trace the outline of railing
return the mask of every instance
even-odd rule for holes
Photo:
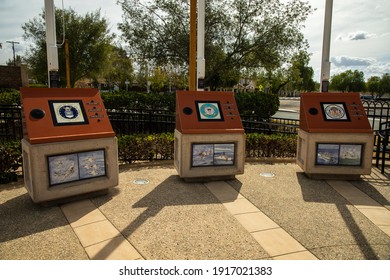
[[[0,105],[0,140],[20,140],[23,136],[22,127],[22,123],[21,110],[20,106],[14,105]]]
[[[107,113],[114,131],[118,135],[135,134],[133,133],[146,134],[169,132],[173,132],[175,127],[175,113],[170,112],[165,110],[147,110],[143,109],[125,110],[107,109]]]
[[[297,134],[299,126],[299,120],[281,118],[271,117],[267,120],[263,120],[259,119],[255,116],[241,116],[243,126],[246,133],[262,133],[271,134],[275,133],[290,134]]]
[[[364,107],[372,128],[373,128],[374,131],[378,131],[379,129],[380,124],[384,122],[390,121],[390,100],[386,99],[380,99],[376,100],[362,100],[363,107]]]
[[[147,134],[154,133],[173,132],[175,127],[175,113],[165,110],[141,110],[137,109],[131,110],[125,110],[107,109],[107,113],[111,122],[113,128],[117,135],[134,134]],[[275,133],[296,134],[299,127],[299,120],[279,118],[272,117],[266,120],[259,119],[255,116],[247,116],[243,115],[241,118],[246,133],[251,133],[256,132],[270,134]],[[0,140],[16,140],[21,139],[23,135],[21,117],[21,110],[20,106],[8,105],[0,105]],[[365,109],[372,127],[376,132],[381,122],[390,121],[390,100],[362,100]]]

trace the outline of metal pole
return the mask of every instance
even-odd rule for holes
[[[197,18],[196,12],[197,0],[190,0],[190,43],[189,50],[190,48],[189,67],[189,89],[192,91],[196,90],[196,44],[197,46],[196,39],[196,16]]]
[[[333,0],[326,0],[325,9],[324,29],[323,40],[322,59],[321,74],[321,78],[320,91],[323,92],[328,92],[328,88],[330,77],[330,48],[331,32],[332,16]]]
[[[205,66],[204,50],[205,30],[205,0],[198,0],[198,15],[197,38],[197,90],[202,91],[204,90]]]
[[[66,65],[66,74],[67,84],[67,88],[71,88],[70,77],[70,71],[69,54],[69,43],[67,38],[65,41],[65,49]]]
[[[45,13],[46,35],[47,61],[48,69],[48,87],[58,87],[59,78],[58,73],[59,68],[58,59],[58,52],[56,38],[55,12],[54,0],[45,0]]]

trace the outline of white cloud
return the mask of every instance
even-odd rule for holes
[[[331,57],[331,62],[337,67],[342,67],[361,66],[368,66],[377,63],[377,62],[375,59],[371,58],[361,58],[357,57],[341,56]]]
[[[365,31],[358,31],[354,32],[351,32],[347,34],[348,35],[342,33],[337,36],[336,40],[348,41],[361,40],[366,40],[368,39],[377,37],[378,36],[374,33],[369,33]]]
[[[332,63],[331,70],[331,76],[349,70],[355,70],[362,71],[366,80],[372,76],[381,76],[385,73],[390,73],[390,63],[386,62],[384,63],[373,58],[367,58],[344,56],[338,56],[330,58]]]

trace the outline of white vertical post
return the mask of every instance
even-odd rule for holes
[[[333,0],[326,0],[325,9],[324,29],[323,40],[322,59],[321,74],[321,78],[320,91],[323,92],[328,92],[328,88],[330,77],[330,46],[331,34],[332,16]]]
[[[58,82],[58,71],[59,67],[58,60],[58,52],[56,38],[55,12],[54,0],[45,0],[45,14],[46,36],[47,59],[48,71],[48,83],[49,87],[52,87],[52,82],[54,87],[58,86],[53,83]]]
[[[197,27],[197,84],[196,86],[197,90],[202,91],[204,90],[205,66],[204,49],[205,41],[204,43],[205,35],[205,0],[198,0]]]

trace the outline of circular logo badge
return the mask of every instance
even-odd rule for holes
[[[64,105],[59,108],[59,112],[60,116],[66,119],[73,119],[77,118],[79,114],[78,109],[70,105]]]
[[[325,112],[328,117],[332,119],[340,119],[344,118],[345,114],[344,108],[342,106],[335,104],[330,104],[332,105],[329,105],[325,108]]]
[[[210,104],[206,103],[207,104],[203,104],[200,108],[200,111],[203,116],[210,119],[216,118],[219,114],[219,110],[218,109],[214,104]]]

